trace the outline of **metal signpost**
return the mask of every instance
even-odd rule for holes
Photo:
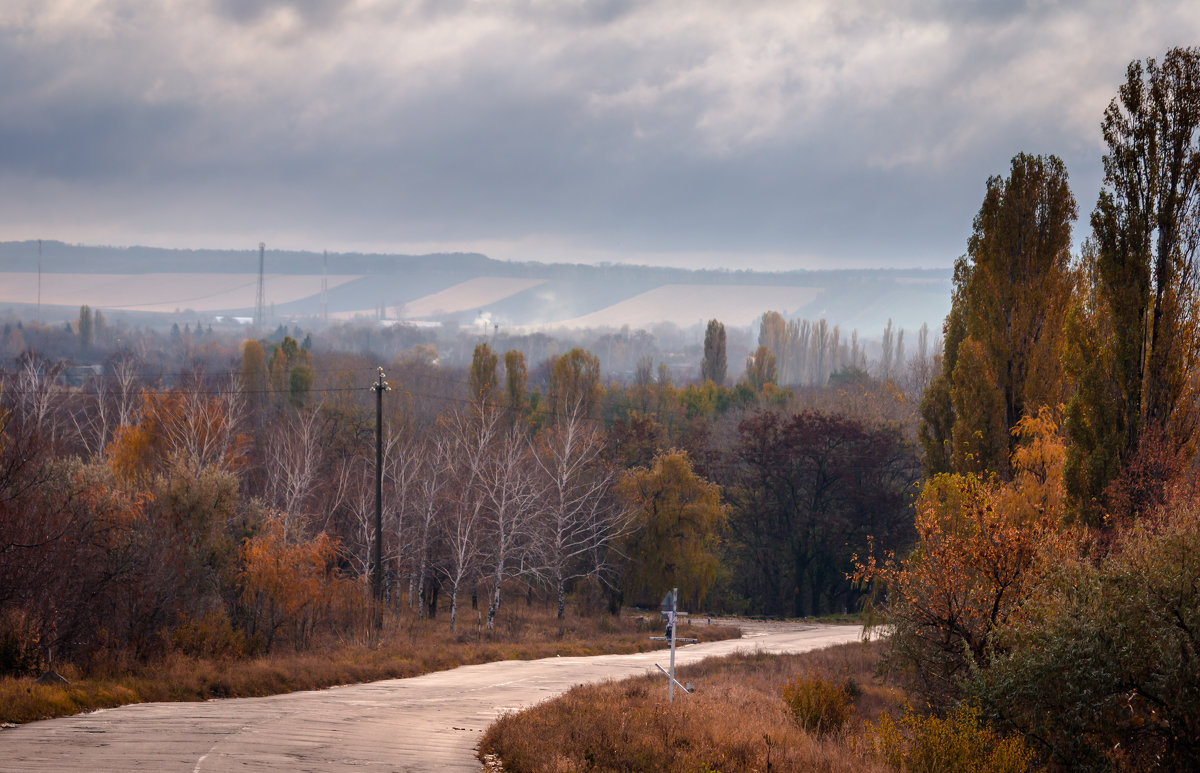
[[[669,672],[661,667],[661,665],[655,664],[658,669],[668,676],[668,694],[669,702],[673,702],[674,688],[677,683],[686,693],[691,691],[675,679],[675,662],[676,642],[697,642],[696,638],[680,638],[676,637],[677,620],[680,615],[687,616],[686,612],[678,612],[677,607],[678,588],[673,588],[664,598],[661,605],[661,613],[666,622],[666,635],[662,637],[649,637],[653,640],[670,642],[670,667]]]

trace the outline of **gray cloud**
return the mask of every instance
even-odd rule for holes
[[[1016,151],[1057,153],[1066,160],[1083,213],[1090,209],[1099,181],[1099,119],[1128,62],[1200,38],[1200,20],[1185,2],[1142,3],[870,2],[644,3],[627,0],[569,3],[517,0],[484,4],[291,0],[259,3],[14,0],[0,10],[0,212],[0,238],[63,238],[80,241],[230,246],[271,235],[291,247],[470,248],[536,259],[704,254],[717,261],[777,265],[946,265],[961,252],[988,175],[1004,172]]]

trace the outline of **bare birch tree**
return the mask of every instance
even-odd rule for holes
[[[493,631],[495,618],[501,604],[502,588],[505,579],[527,572],[531,563],[526,560],[531,549],[537,509],[538,492],[535,486],[532,447],[523,429],[516,425],[505,433],[487,463],[483,480],[486,505],[484,516],[484,543],[488,550],[486,558],[492,583],[486,628]]]
[[[578,406],[563,415],[555,426],[547,431],[537,460],[543,488],[539,535],[541,562],[556,592],[558,619],[564,616],[567,585],[575,579],[590,576],[603,577],[609,546],[628,528],[629,520],[624,510],[615,504],[609,495],[613,482],[613,472],[604,465],[600,456],[601,444],[597,430],[586,419]]]

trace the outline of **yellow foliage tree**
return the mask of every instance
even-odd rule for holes
[[[681,600],[697,606],[714,581],[719,564],[718,554],[719,536],[726,520],[726,509],[721,500],[719,487],[696,474],[685,452],[673,450],[657,454],[649,468],[639,467],[625,473],[618,486],[618,492],[636,513],[637,527],[626,540],[624,548],[629,561],[625,571],[624,588],[631,598],[639,602],[655,602],[668,590],[678,586]]]
[[[281,630],[290,629],[297,644],[306,644],[316,622],[332,601],[337,580],[334,570],[338,543],[324,532],[309,540],[289,535],[286,519],[281,516],[269,517],[260,534],[244,540],[239,551],[241,598],[251,636],[260,636],[267,650],[272,646]]]
[[[1072,537],[1064,524],[1062,473],[1065,449],[1053,412],[1045,409],[1020,421],[1014,431],[1019,444],[1012,458],[1015,478],[1003,486],[971,475],[937,474],[926,482],[915,504],[918,545],[906,559],[877,562],[873,556],[857,564],[856,580],[876,580],[887,595],[886,615],[893,629],[891,660],[910,669],[918,688],[935,704],[955,697],[958,682],[974,666],[984,666],[996,651],[998,630],[1012,619],[1052,567],[1071,554]]]

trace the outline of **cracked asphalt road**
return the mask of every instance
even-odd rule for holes
[[[639,675],[668,664],[666,651],[644,653],[499,662],[463,667],[421,676],[259,698],[222,699],[196,703],[160,703],[138,704],[0,730],[0,771],[40,771],[101,773],[107,771],[373,771],[480,771],[474,749],[485,728],[501,713],[535,704],[581,683]],[[744,638],[678,647],[676,665],[742,650],[801,652],[859,639],[860,627],[788,623],[743,623]]]

